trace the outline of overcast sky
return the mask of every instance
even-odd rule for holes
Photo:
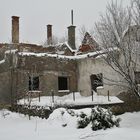
[[[64,36],[67,32],[67,27],[71,24],[70,19],[70,12],[72,8],[74,11],[74,25],[77,26],[76,29],[77,34],[79,29],[82,25],[85,25],[88,29],[93,28],[95,22],[99,20],[99,16],[101,12],[105,12],[106,6],[107,3],[111,1],[112,0],[0,0],[0,42],[10,42],[11,40],[11,16],[19,16],[20,18],[20,42],[24,42],[35,43],[40,44],[45,41],[46,37],[46,25],[48,24],[52,24],[53,26],[53,34],[57,36]],[[125,4],[129,2],[131,0],[123,0]]]

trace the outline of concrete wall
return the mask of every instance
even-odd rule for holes
[[[78,77],[78,90],[82,92],[80,93],[85,96],[91,95],[91,84],[90,75],[95,74],[103,73],[103,88],[99,90],[98,89],[98,94],[105,95],[107,95],[108,89],[110,93],[110,95],[115,95],[119,94],[123,89],[124,91],[123,87],[121,87],[115,84],[118,84],[116,81],[113,85],[112,80],[118,81],[122,80],[117,73],[108,66],[102,58],[85,58],[87,59],[82,59],[78,61],[78,68],[79,72]]]

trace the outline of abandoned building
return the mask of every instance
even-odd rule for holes
[[[54,45],[52,43],[52,25],[47,25],[47,47],[40,46],[35,44],[20,43],[19,38],[19,17],[13,16],[12,19],[12,43],[0,43],[0,102],[12,102],[17,99],[21,98],[30,92],[35,93],[39,93],[42,95],[50,95],[53,91],[54,95],[62,96],[71,92],[75,92],[79,91],[81,95],[85,96],[89,96],[94,91],[106,96],[108,91],[110,91],[110,95],[118,95],[123,89],[116,85],[108,84],[104,84],[108,81],[103,77],[107,77],[113,79],[119,78],[117,74],[106,64],[102,58],[102,54],[106,52],[100,51],[98,43],[87,33],[86,33],[81,46],[77,49],[75,42],[75,29],[76,27],[72,25],[68,27],[68,41],[60,44]],[[98,49],[98,53],[94,51]]]

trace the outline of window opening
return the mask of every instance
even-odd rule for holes
[[[34,76],[34,77],[29,76],[29,90],[39,90],[39,77],[38,76]]]
[[[68,78],[66,77],[58,77],[58,90],[68,90]]]
[[[91,85],[92,91],[93,89],[96,93],[97,91],[97,87],[102,86],[103,86],[103,74],[101,73],[99,74],[95,74],[97,75],[93,74],[90,76],[91,81]]]

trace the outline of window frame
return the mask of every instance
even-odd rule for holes
[[[64,92],[69,92],[70,91],[69,88],[69,77],[67,76],[58,76],[58,92],[61,92],[59,93]],[[65,78],[67,82],[66,83],[66,88],[61,88],[60,89],[59,81],[60,83],[60,78],[64,78]],[[62,87],[62,85],[60,86]],[[61,80],[62,80],[63,79],[61,79]],[[64,81],[63,80],[63,82],[64,82]]]
[[[28,86],[28,90],[31,91],[39,91],[40,84],[40,80],[39,76],[29,76]]]
[[[91,89],[95,91],[96,93],[97,91],[97,87],[104,86],[103,79],[103,73],[100,73],[96,74],[91,74],[90,77],[91,85]],[[98,83],[94,83],[97,81],[98,79]]]

